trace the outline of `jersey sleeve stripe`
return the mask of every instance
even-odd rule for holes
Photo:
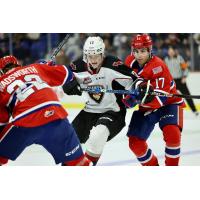
[[[13,122],[22,118],[32,113],[44,108],[52,105],[57,106],[61,106],[61,104],[57,101],[50,101],[43,103],[31,108],[31,109],[26,110],[26,111],[21,113],[13,118],[11,117],[9,121],[9,123]]]
[[[66,76],[61,86],[62,86],[67,83],[70,82],[73,78],[73,72],[70,70],[64,65],[63,66],[66,71]]]
[[[175,86],[175,81],[173,80],[170,85],[170,90],[174,88]]]
[[[130,67],[132,67],[134,62],[137,60],[135,59],[130,63]]]

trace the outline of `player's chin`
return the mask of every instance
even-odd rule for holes
[[[143,60],[138,60],[138,63],[141,65],[145,64],[145,61]]]

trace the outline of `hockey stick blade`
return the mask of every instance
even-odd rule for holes
[[[55,49],[50,58],[52,59],[50,60],[55,60],[55,56],[56,57],[58,53],[67,42],[70,37],[70,34],[67,34],[64,39],[60,42],[57,48]]]

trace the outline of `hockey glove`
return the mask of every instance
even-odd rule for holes
[[[48,61],[40,59],[41,60],[39,60],[35,63],[44,64],[45,64],[49,66],[54,66],[56,64],[55,61],[52,60]]]
[[[135,107],[138,103],[140,103],[136,98],[136,96],[134,95],[126,95],[125,98],[122,99],[122,101],[126,107],[127,108],[131,108]]]
[[[138,93],[137,100],[140,100],[142,104],[150,103],[152,100],[153,102],[154,96],[150,95],[148,95],[154,91],[153,87],[150,83],[150,81],[146,82],[143,82],[138,85],[137,89],[139,94]]]
[[[82,94],[82,92],[79,84],[76,79],[75,77],[73,80],[68,83],[64,85],[63,86],[63,91],[68,95],[77,95],[81,96]]]

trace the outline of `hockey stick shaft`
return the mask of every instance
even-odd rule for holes
[[[82,88],[82,91],[84,91],[92,93],[107,93],[124,94],[137,95],[137,91],[133,90],[132,91],[126,90],[119,90],[103,89],[99,88],[95,89],[86,88]],[[156,92],[152,92],[154,93],[148,94],[153,96],[168,97],[179,97],[187,99],[200,99],[200,95],[193,95],[177,94],[165,94]]]
[[[149,94],[153,96],[168,97],[178,97],[188,99],[200,99],[200,95],[193,95],[179,94],[166,94],[154,92],[153,93]]]
[[[81,88],[81,90],[86,92],[93,93],[107,93],[122,94],[129,94],[134,95],[135,93],[135,91],[123,90],[118,90],[104,89],[99,88],[95,89],[85,88]]]
[[[55,58],[64,45],[65,45],[70,37],[70,34],[67,34],[64,39],[60,42],[57,48],[55,49],[50,58],[52,59],[50,60],[55,60]]]

